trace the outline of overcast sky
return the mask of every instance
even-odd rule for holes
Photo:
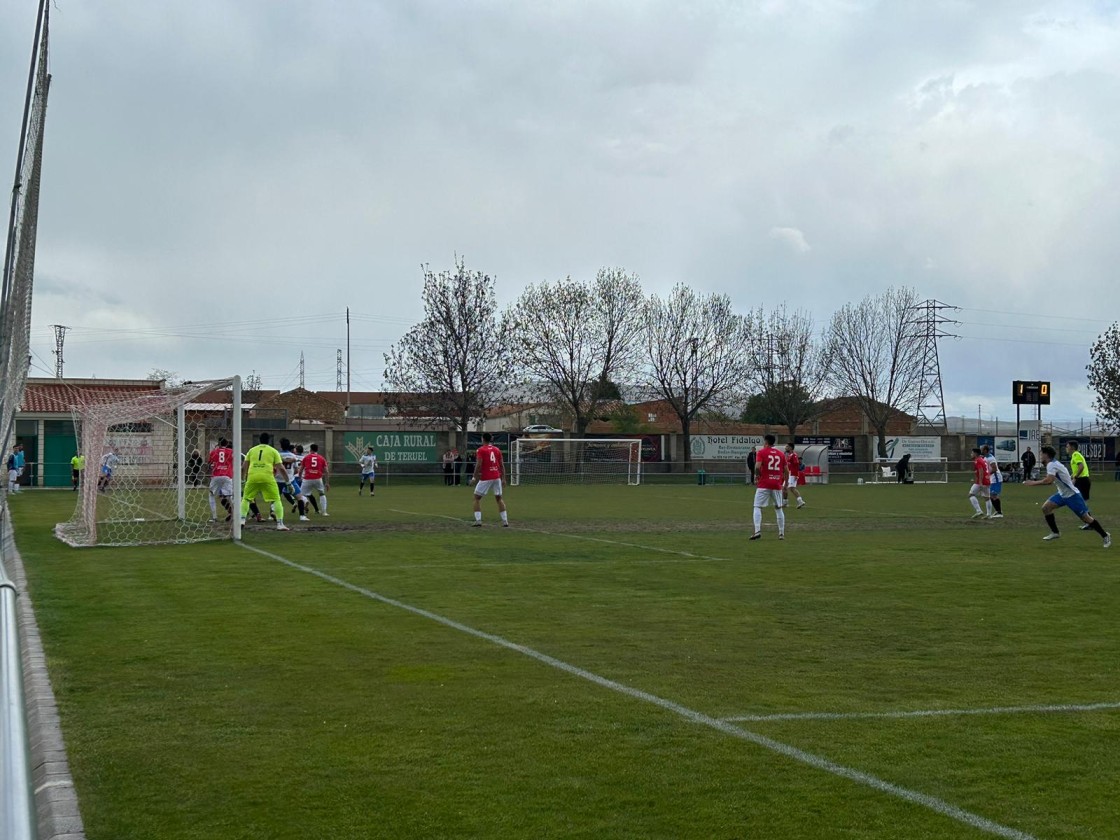
[[[504,303],[529,282],[592,276],[601,265],[637,272],[648,293],[665,293],[677,282],[729,295],[744,311],[761,303],[806,307],[823,323],[843,303],[898,283],[959,307],[960,340],[943,343],[942,362],[949,413],[1011,417],[1011,379],[1053,379],[1056,420],[1091,414],[1083,370],[1092,338],[1120,315],[1115,271],[1120,261],[1120,15],[1114,2],[771,0],[767,2],[416,2],[55,0],[51,18],[53,84],[48,115],[33,335],[36,376],[53,370],[51,323],[70,325],[65,352],[67,376],[141,377],[157,366],[194,379],[257,371],[267,387],[293,388],[302,349],[310,388],[335,387],[335,351],[345,343],[344,307],[352,309],[352,385],[357,391],[381,386],[382,354],[419,315],[420,263],[450,269],[456,254],[495,277]],[[0,0],[0,176],[12,177],[36,1]]]

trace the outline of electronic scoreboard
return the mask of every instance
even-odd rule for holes
[[[1013,405],[1050,405],[1051,401],[1050,381],[1027,381],[1015,380],[1013,384]]]

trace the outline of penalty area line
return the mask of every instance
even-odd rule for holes
[[[862,720],[869,719],[895,719],[995,715],[1083,713],[1103,711],[1120,710],[1120,702],[1100,702],[1085,704],[1050,704],[1007,706],[980,708],[838,713],[828,712],[782,713],[740,715],[721,718],[724,722],[826,721]]]
[[[532,659],[557,670],[625,696],[647,703],[694,723],[750,743],[810,767],[922,807],[953,820],[993,835],[1014,840],[1038,840],[1032,835],[1001,824],[938,798],[888,782],[876,776],[841,764],[729,722],[712,717],[675,702],[602,676],[529,647],[472,627],[444,616],[377,593],[316,569],[285,558],[280,555],[240,542],[240,547],[379,603],[404,611]]]

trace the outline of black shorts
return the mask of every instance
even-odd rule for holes
[[[1074,485],[1080,492],[1083,498],[1087,501],[1090,499],[1091,485],[1091,479],[1087,477],[1079,477],[1074,479]]]

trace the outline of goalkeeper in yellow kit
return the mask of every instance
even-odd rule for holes
[[[251,503],[259,492],[266,503],[270,503],[277,521],[277,530],[284,531],[290,530],[283,522],[284,509],[275,476],[277,470],[282,468],[283,461],[280,452],[270,445],[270,435],[263,432],[260,436],[260,444],[251,448],[246,455],[242,470],[244,485],[241,506],[241,524],[244,525]]]

